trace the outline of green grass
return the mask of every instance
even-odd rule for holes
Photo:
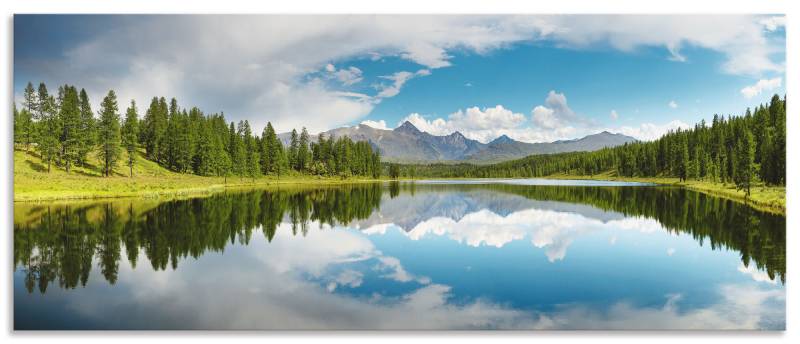
[[[51,166],[51,171],[47,173],[47,167],[35,153],[27,153],[21,150],[14,150],[14,201],[45,201],[129,197],[152,198],[175,198],[208,194],[221,191],[227,188],[278,185],[313,184],[337,184],[374,181],[366,178],[351,178],[343,180],[339,178],[295,175],[277,177],[273,176],[256,178],[257,179],[232,177],[226,179],[221,177],[206,177],[172,172],[151,161],[144,159],[142,152],[138,152],[139,156],[133,170],[134,177],[129,177],[129,167],[120,163],[112,177],[102,177],[97,159],[91,156],[87,166],[74,167],[69,174],[61,167]],[[128,157],[123,152],[123,158]]]
[[[101,177],[98,159],[91,156],[87,166],[77,166],[68,174],[62,167],[52,166],[50,173],[35,153],[28,153],[19,149],[14,151],[14,201],[41,201],[128,197],[151,198],[178,198],[205,195],[231,188],[337,184],[341,184],[376,181],[368,178],[342,178],[299,175],[261,177],[256,179],[232,177],[225,179],[221,177],[206,177],[172,172],[143,157],[143,152],[138,152],[139,156],[134,167],[134,178],[129,177],[129,168],[120,163],[112,177]],[[776,187],[757,185],[751,189],[751,195],[747,197],[744,191],[736,190],[735,185],[697,181],[680,182],[677,178],[637,178],[619,177],[613,171],[591,176],[583,176],[564,174],[551,175],[546,178],[563,179],[585,179],[651,182],[668,185],[675,185],[749,204],[755,208],[776,213],[785,214],[785,187]]]
[[[689,180],[682,182],[677,178],[673,178],[657,177],[653,178],[641,177],[621,177],[610,171],[592,176],[587,176],[564,174],[551,175],[545,178],[562,179],[587,179],[596,180],[629,181],[647,182],[668,185],[681,186],[690,189],[748,204],[758,209],[780,214],[785,214],[786,210],[786,198],[784,186],[766,186],[762,184],[755,185],[751,189],[751,195],[747,196],[745,191],[736,189],[735,185],[728,183],[713,183],[708,181],[694,180]]]

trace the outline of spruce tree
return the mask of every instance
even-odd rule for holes
[[[98,129],[98,134],[99,150],[98,155],[102,164],[102,172],[105,177],[111,176],[120,156],[121,148],[120,117],[118,111],[117,99],[114,91],[111,89],[101,103],[100,115]]]
[[[85,167],[88,154],[96,147],[96,123],[87,92],[82,88],[79,95],[80,116],[79,139],[77,153],[77,162]]]
[[[65,85],[63,98],[59,113],[61,125],[61,130],[59,139],[61,148],[61,153],[66,172],[69,173],[73,162],[79,162],[79,151],[82,140],[81,136],[82,132],[79,98],[77,91],[74,87]]]
[[[133,177],[133,167],[137,159],[137,140],[139,133],[138,115],[136,105],[134,100],[131,100],[131,104],[127,109],[123,125],[121,129],[122,140],[122,144],[127,154],[127,160],[126,162],[130,170],[130,177]]]
[[[51,172],[51,166],[57,156],[59,143],[58,136],[60,132],[60,127],[58,119],[58,110],[55,98],[49,95],[45,84],[41,82],[38,89],[36,115],[37,123],[36,127],[37,135],[37,149],[40,155],[42,162],[47,165],[47,171]]]

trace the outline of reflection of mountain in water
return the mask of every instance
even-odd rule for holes
[[[156,204],[152,201],[119,201],[98,203],[15,205],[14,244],[14,266],[25,273],[25,284],[29,291],[37,289],[44,293],[50,283],[57,281],[61,288],[73,288],[86,283],[94,263],[109,283],[116,283],[120,260],[124,256],[135,266],[143,253],[155,271],[178,266],[179,262],[189,257],[198,257],[209,251],[221,252],[232,242],[248,243],[254,234],[261,234],[272,240],[280,222],[289,222],[295,235],[303,235],[309,230],[308,223],[315,222],[332,226],[345,224],[365,228],[375,224],[393,223],[407,230],[431,218],[440,217],[458,221],[469,214],[484,211],[504,216],[531,209],[547,210],[551,213],[573,213],[604,222],[635,216],[654,219],[668,230],[690,234],[702,244],[710,244],[713,249],[726,248],[739,251],[744,265],[754,264],[773,278],[785,279],[785,217],[763,213],[741,204],[677,188],[534,186],[504,185],[400,185],[391,183],[387,186],[375,184],[319,188],[220,193],[206,198],[170,201]]]
[[[619,220],[626,217],[620,213],[583,204],[554,201],[536,200],[513,194],[493,192],[487,192],[486,185],[481,186],[416,186],[415,194],[403,193],[394,197],[384,194],[380,207],[365,220],[355,221],[349,225],[366,228],[376,225],[391,223],[405,230],[409,231],[424,221],[436,217],[443,217],[458,221],[466,215],[483,210],[487,210],[502,216],[528,209],[536,209],[579,214],[584,217],[606,222],[613,220]]]

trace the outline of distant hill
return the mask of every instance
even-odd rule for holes
[[[465,161],[485,163],[515,159],[536,154],[560,153],[578,151],[592,151],[636,141],[634,137],[610,133],[606,131],[573,140],[563,140],[547,143],[529,143],[518,141],[504,135],[488,143],[484,143],[467,138],[457,131],[445,136],[437,136],[421,131],[407,120],[400,126],[392,130],[377,129],[366,125],[338,128],[324,132],[325,136],[341,137],[346,136],[355,141],[367,141],[380,150],[383,159],[387,161],[404,162],[424,162]],[[290,133],[280,133],[279,137],[286,146],[290,140]],[[317,135],[311,135],[312,142],[317,140]]]

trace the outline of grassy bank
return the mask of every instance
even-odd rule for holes
[[[19,202],[131,197],[150,198],[171,198],[214,193],[229,188],[302,184],[336,184],[366,182],[375,180],[354,178],[345,179],[310,176],[301,176],[261,177],[256,179],[232,177],[226,179],[221,177],[206,177],[172,172],[151,161],[144,159],[141,154],[133,169],[134,177],[129,177],[130,169],[126,166],[119,166],[112,177],[101,177],[98,161],[91,159],[86,166],[75,167],[68,175],[64,169],[51,166],[50,173],[37,155],[18,150],[14,152],[14,201]]]
[[[343,179],[339,178],[296,175],[277,177],[272,176],[253,179],[233,177],[226,178],[216,177],[206,177],[172,172],[151,161],[144,159],[140,151],[140,156],[133,169],[134,177],[130,178],[128,166],[119,166],[112,177],[100,177],[99,163],[91,158],[87,166],[76,167],[68,174],[61,168],[52,167],[49,173],[37,155],[18,150],[14,154],[14,202],[21,202],[131,197],[148,198],[175,198],[205,195],[231,188],[288,186],[295,185],[329,185],[366,182],[374,182],[374,179],[360,178]],[[609,172],[592,176],[580,176],[563,174],[553,175],[546,178],[563,179],[581,179],[635,181],[680,186],[721,197],[745,203],[759,209],[776,213],[785,214],[785,187],[768,187],[759,185],[752,188],[750,197],[746,197],[745,192],[737,190],[734,185],[695,181],[680,182],[677,178],[637,178],[619,177],[615,173]]]
[[[562,174],[551,175],[545,178],[562,179],[578,179],[601,180],[645,182],[655,183],[665,185],[670,185],[679,186],[724,198],[748,204],[758,209],[775,213],[785,214],[786,210],[785,201],[786,203],[785,187],[781,186],[764,186],[762,183],[751,188],[751,194],[749,198],[743,190],[736,190],[735,185],[731,184],[714,183],[706,181],[689,180],[682,182],[677,178],[654,178],[622,177],[618,176],[613,171],[591,176],[586,176]]]

